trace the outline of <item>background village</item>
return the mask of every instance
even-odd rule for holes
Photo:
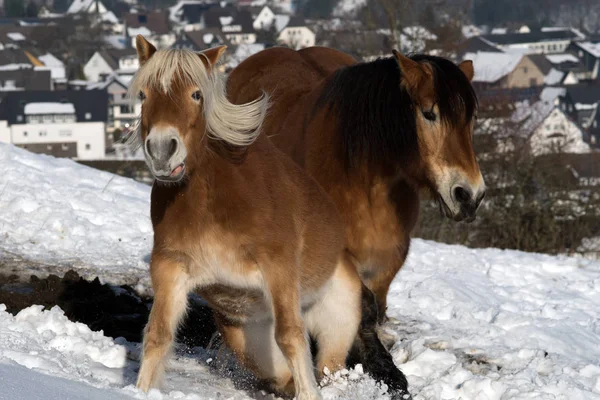
[[[478,247],[495,247],[593,257],[600,257],[600,4],[584,0],[570,2],[553,0],[553,7],[544,7],[544,2],[469,0],[428,1],[386,0],[179,0],[0,0],[0,140],[34,152],[60,157],[151,183],[141,154],[123,144],[140,114],[140,104],[132,106],[126,95],[128,84],[138,67],[134,46],[135,35],[142,34],[158,48],[176,47],[199,51],[222,44],[229,46],[222,67],[226,73],[255,52],[277,45],[298,49],[316,45],[335,47],[365,61],[390,55],[394,47],[405,53],[421,52],[448,57],[457,62],[470,58],[475,64],[474,84],[480,103],[474,141],[489,191],[482,214],[474,224],[466,225],[444,220],[431,206],[422,213],[417,235],[429,239]]]

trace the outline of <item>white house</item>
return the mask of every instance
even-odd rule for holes
[[[566,93],[565,89],[557,88],[545,88],[540,95],[540,100],[532,104],[527,101],[518,104],[511,120],[520,125],[522,132],[528,134],[528,141],[532,155],[540,155],[560,151],[566,153],[586,153],[591,152],[591,148],[584,140],[584,133],[581,127],[574,122],[559,106],[559,97]]]
[[[278,42],[286,45],[291,48],[298,50],[304,48],[314,46],[316,41],[316,34],[310,30],[301,19],[292,17],[285,28],[280,31],[278,37]]]
[[[90,59],[84,66],[83,71],[89,81],[96,82],[100,82],[106,77],[114,73],[118,73],[122,75],[132,76],[139,67],[135,50],[136,49],[131,48],[127,49],[116,49],[100,50],[94,53]]]
[[[7,135],[7,121],[0,122],[0,138],[4,141],[32,151],[85,160],[105,158],[105,124],[101,122],[80,122],[76,120],[75,106],[71,103],[27,103],[24,108],[25,121],[9,126],[10,135]]]

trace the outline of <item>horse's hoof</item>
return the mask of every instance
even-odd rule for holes
[[[377,334],[380,341],[387,351],[390,351],[394,344],[396,343],[397,339],[396,335],[386,330],[382,327],[377,328]]]

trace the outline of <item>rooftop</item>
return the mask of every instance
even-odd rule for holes
[[[58,114],[75,114],[75,109],[74,105],[70,103],[48,102],[41,102],[37,103],[30,103],[25,105],[24,110],[24,114],[29,115]]]

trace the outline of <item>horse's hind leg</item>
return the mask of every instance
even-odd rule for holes
[[[152,309],[144,333],[142,359],[137,381],[137,387],[144,391],[148,391],[152,387],[157,386],[164,370],[164,363],[173,342],[178,324],[186,309],[188,289],[188,277],[180,264],[158,255],[153,255],[150,269],[153,289],[155,294]]]
[[[347,357],[355,339],[361,319],[361,283],[360,278],[354,266],[344,257],[339,263],[326,291],[316,304],[311,307],[305,314],[305,321],[311,336],[316,340],[318,348],[317,361],[317,374],[320,379],[323,375],[325,367],[332,372],[345,367]]]
[[[264,321],[254,322],[243,325],[230,323],[223,317],[216,314],[215,319],[227,345],[245,367],[254,373],[256,377],[268,383],[270,389],[281,395],[293,397],[295,393],[294,384],[291,371],[285,358],[275,340],[273,321]]]

